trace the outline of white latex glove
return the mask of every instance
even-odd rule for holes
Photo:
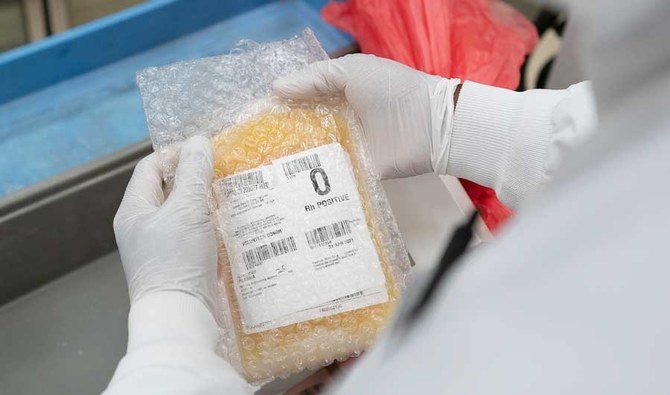
[[[129,289],[131,304],[147,294],[162,291],[176,291],[191,294],[202,300],[211,311],[215,312],[216,278],[216,246],[214,228],[210,218],[207,196],[213,173],[213,155],[210,141],[203,137],[191,137],[182,148],[173,188],[166,200],[162,187],[162,173],[155,153],[141,160],[136,167],[114,221],[115,234]]]
[[[361,120],[377,169],[383,178],[406,177],[432,172],[446,174],[450,138],[453,122],[454,106],[453,97],[460,80],[443,78],[423,73],[396,62],[371,55],[353,54],[338,59],[313,63],[307,68],[275,82],[273,87],[276,94],[290,99],[309,99],[320,95],[342,92]]]

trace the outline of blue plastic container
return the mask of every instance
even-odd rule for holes
[[[291,37],[309,26],[330,54],[354,44],[351,37],[326,24],[320,17],[320,8],[326,1],[208,0],[157,0],[148,2],[35,43],[0,54],[0,197],[82,165],[148,137],[139,93],[135,85],[135,71],[146,67],[225,53],[239,40],[271,41]]]

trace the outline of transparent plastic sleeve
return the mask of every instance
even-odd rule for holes
[[[242,42],[231,54],[142,70],[137,76],[154,149],[159,153],[167,184],[171,184],[180,143],[195,134],[211,137],[216,161],[210,201],[218,241],[219,322],[221,335],[218,351],[249,381],[257,383],[346,359],[365,350],[388,321],[409,275],[409,259],[387,200],[365,146],[362,127],[349,105],[340,97],[325,97],[315,101],[291,102],[271,96],[271,83],[277,78],[328,57],[309,30],[300,36],[289,40],[267,43]]]

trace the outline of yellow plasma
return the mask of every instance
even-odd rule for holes
[[[282,112],[268,113],[232,127],[214,137],[215,179],[220,178],[268,164],[273,160],[318,146],[336,142],[342,145],[350,156],[368,226],[385,274],[389,300],[385,303],[253,334],[243,334],[228,258],[222,243],[219,243],[219,281],[225,285],[231,308],[242,365],[249,380],[255,382],[274,377],[284,377],[308,368],[315,368],[337,359],[341,360],[365,350],[388,321],[399,295],[390,268],[389,258],[382,244],[377,221],[373,213],[363,170],[354,148],[355,142],[352,138],[345,119],[339,115],[317,109],[294,108]]]

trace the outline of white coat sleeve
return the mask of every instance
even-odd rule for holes
[[[244,381],[229,364],[214,352],[218,337],[218,327],[212,315],[200,300],[186,293],[171,292],[159,292],[145,296],[132,305],[129,315],[129,336],[127,354],[120,362],[112,379],[104,394],[108,395],[159,394],[253,394],[253,388]]]
[[[536,192],[539,187],[549,179],[560,164],[565,153],[575,146],[580,145],[590,136],[597,126],[596,108],[590,82],[583,82],[562,90],[532,90],[520,92],[469,82],[463,84],[456,108],[447,167],[447,174],[472,181],[494,189],[501,201],[514,208]]]

